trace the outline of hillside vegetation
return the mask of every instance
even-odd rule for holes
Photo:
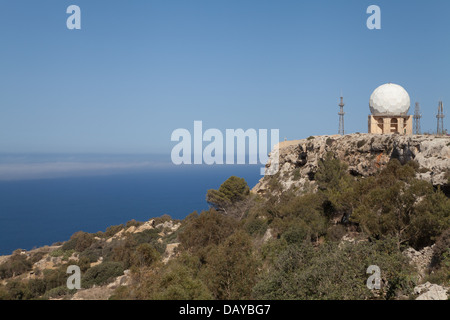
[[[94,234],[82,232],[75,233],[68,242],[27,252],[19,250],[0,264],[0,299],[75,299],[79,298],[130,299],[412,299],[417,297],[416,286],[427,281],[446,287],[450,287],[450,200],[440,189],[429,182],[417,179],[418,165],[413,160],[403,165],[395,159],[369,177],[350,175],[347,166],[330,152],[319,163],[314,179],[318,187],[299,191],[295,187],[285,190],[280,184],[281,176],[274,176],[268,180],[264,195],[252,193],[243,178],[231,177],[216,190],[209,190],[206,197],[212,208],[200,213],[195,212],[180,221],[164,216],[144,223],[134,221]],[[79,265],[82,272],[82,289],[78,292],[66,289],[66,270],[68,265]],[[367,289],[367,268],[372,265],[380,266],[381,274],[381,290]],[[405,254],[406,250],[420,251],[426,248],[431,252],[430,263],[421,268]]]

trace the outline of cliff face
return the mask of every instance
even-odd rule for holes
[[[449,186],[448,182],[450,174],[450,137],[415,135],[415,136],[362,134],[357,134],[325,136],[317,136],[301,140],[280,142],[279,147],[279,177],[278,181],[283,191],[293,187],[303,190],[315,187],[314,176],[318,168],[319,160],[325,157],[326,153],[331,151],[342,161],[348,164],[348,170],[352,175],[365,177],[373,174],[384,167],[391,159],[397,159],[403,164],[411,160],[415,160],[420,165],[417,177],[430,182],[435,186],[440,185],[448,193]],[[252,191],[263,195],[267,190],[271,180],[271,176],[264,176]],[[274,152],[272,152],[266,167],[270,168],[274,161]]]

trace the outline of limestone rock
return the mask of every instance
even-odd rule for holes
[[[273,238],[272,231],[272,229],[268,228],[265,233],[262,239],[262,242],[265,243],[271,239]]]
[[[426,283],[415,287],[414,289],[414,293],[417,294],[421,294],[415,299],[418,300],[447,300],[448,298],[448,288],[443,287],[439,285],[433,284],[429,283],[431,282],[426,282]]]
[[[124,273],[124,275],[116,277],[114,281],[107,285],[107,288],[111,289],[115,289],[120,286],[126,286],[130,284],[131,279],[130,274],[130,270],[125,270]]]
[[[419,165],[418,178],[425,180],[436,186],[438,185],[448,189],[448,180],[450,173],[450,137],[446,136],[416,135],[400,135],[396,134],[390,135],[364,134],[357,133],[347,135],[317,136],[301,140],[279,142],[279,158],[277,178],[283,192],[293,187],[301,192],[310,189],[314,189],[316,185],[314,178],[320,159],[324,158],[327,152],[332,152],[342,161],[348,164],[348,170],[352,175],[366,177],[374,174],[385,166],[392,159],[398,159],[402,164],[414,159]],[[269,191],[272,176],[266,174],[251,191],[255,193],[263,194]],[[266,168],[266,172],[270,171],[272,167],[276,167],[277,154],[274,149],[270,155]]]
[[[404,255],[409,258],[410,261],[417,269],[421,278],[424,278],[431,264],[433,256],[433,249],[434,245],[432,246],[423,248],[422,250],[418,251],[412,248],[409,248],[404,251],[403,252]]]
[[[167,263],[169,260],[175,256],[175,252],[176,248],[181,244],[179,243],[170,243],[172,244],[167,244],[165,253],[164,254],[165,256],[162,261],[164,262],[162,263]]]
[[[114,290],[114,289],[106,287],[107,286],[102,286],[98,287],[95,287],[87,289],[81,289],[76,292],[71,299],[72,300],[108,300],[111,295],[113,294]]]

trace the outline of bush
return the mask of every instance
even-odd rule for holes
[[[400,293],[406,294],[412,292],[414,285],[412,278],[412,270],[405,258],[397,248],[395,241],[387,240],[375,243],[363,242],[355,244],[347,244],[340,247],[338,243],[325,243],[317,248],[306,242],[301,245],[291,245],[279,255],[272,268],[253,289],[253,297],[259,299],[350,299],[372,299],[376,297],[373,292],[366,287],[367,276],[366,271],[369,265],[376,265],[381,268],[382,288],[379,292],[383,298],[391,298]]]
[[[160,255],[158,252],[154,247],[147,243],[143,243],[138,246],[133,256],[133,265],[137,266],[141,268],[144,267],[148,267],[159,260],[160,259]]]
[[[32,270],[32,264],[30,260],[28,260],[27,255],[21,254],[21,250],[16,250],[7,261],[0,265],[0,279],[10,278],[11,277],[20,275]]]
[[[245,223],[244,227],[247,232],[248,233],[253,236],[255,235],[260,236],[264,235],[267,229],[267,221],[258,217],[254,217],[256,218],[247,219],[249,220]]]
[[[201,264],[198,258],[184,253],[183,255],[170,261],[167,265],[151,272],[147,272],[141,273],[137,287],[133,285],[127,289],[119,288],[115,293],[114,298],[128,298],[158,300],[208,300],[213,298],[205,284],[199,279],[198,274],[199,268]]]
[[[203,211],[196,219],[191,219],[182,232],[181,230],[179,237],[181,243],[183,247],[192,251],[193,252],[197,252],[205,248],[210,245],[216,245],[225,240],[228,236],[234,232],[237,227],[237,222],[231,218],[222,215],[212,209],[208,211]]]
[[[65,284],[64,286],[60,286],[49,290],[45,293],[43,297],[44,299],[59,298],[73,294],[75,290],[69,290]]]
[[[155,226],[161,224],[166,223],[164,222],[172,221],[172,219],[170,215],[166,214],[165,214],[160,217],[155,218],[153,219],[154,223]]]
[[[409,175],[399,174],[401,170],[395,165],[387,171],[398,178],[384,174],[383,181],[392,181],[385,184],[381,183],[376,185],[359,199],[350,220],[357,223],[364,232],[374,239],[393,236],[397,238],[399,244],[407,243],[417,249],[431,244],[445,229],[450,227],[450,200],[439,190],[434,190],[430,183],[412,178],[408,183],[398,179],[405,178]],[[408,172],[408,168],[403,172]]]
[[[62,250],[65,251],[74,250],[78,252],[82,252],[86,249],[91,246],[94,241],[94,236],[91,234],[85,232],[79,231],[72,235],[69,241],[68,241],[62,246]]]
[[[27,284],[29,293],[31,297],[36,298],[42,296],[46,291],[46,283],[44,280],[40,279],[30,279]]]
[[[328,152],[325,156],[325,158],[320,160],[318,165],[318,169],[314,177],[318,185],[320,190],[334,189],[339,188],[340,183],[342,178],[343,179],[349,176],[347,170],[348,166],[337,158],[335,156],[332,152]]]
[[[19,280],[13,280],[15,281],[11,281],[6,284],[6,290],[8,293],[8,299],[11,300],[27,300],[32,298],[32,295],[31,295],[27,285]]]
[[[446,257],[445,255],[446,253],[449,258],[450,256],[450,228],[449,228],[443,232],[439,237],[436,242],[434,247],[433,248],[433,263],[435,267],[437,267],[441,266],[442,262]]]
[[[256,281],[258,267],[258,263],[254,256],[251,239],[244,231],[239,231],[232,235],[222,244],[213,248],[207,258],[206,270],[203,275],[203,278],[216,299],[249,299],[251,295],[251,291]]]
[[[337,224],[339,225],[335,225],[329,228],[327,232],[327,239],[331,241],[340,241],[342,238],[347,232],[346,228],[341,224]]]
[[[57,269],[45,269],[43,272],[43,279],[45,283],[46,287],[46,291],[62,286],[66,286],[68,275],[66,272],[67,270],[67,266],[62,266]]]
[[[326,234],[327,226],[327,220],[323,211],[323,197],[319,194],[305,194],[307,195],[293,197],[277,207],[278,217],[274,222],[274,226],[281,236],[286,233],[284,236],[289,243],[300,241],[307,239],[318,241],[319,237]]]
[[[63,255],[64,254],[64,250],[62,248],[58,248],[58,249],[52,251],[48,254],[52,257],[59,257]]]
[[[121,225],[111,226],[107,228],[103,235],[105,238],[109,238],[113,236],[117,233],[123,229],[124,229],[124,225],[122,223]]]
[[[123,264],[119,262],[104,262],[89,269],[88,269],[82,278],[82,288],[88,288],[94,285],[103,285],[111,281],[116,277],[123,275]]]
[[[125,226],[126,230],[127,229],[133,226],[136,227],[138,227],[142,225],[144,223],[140,222],[139,222],[134,219],[133,219],[129,221],[128,221]]]

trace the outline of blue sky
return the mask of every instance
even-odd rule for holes
[[[438,102],[441,98],[448,111],[450,104],[450,2],[446,0],[422,1],[347,0],[343,1],[207,0],[124,1],[50,0],[40,1],[0,0],[0,153],[169,153],[175,143],[170,141],[171,132],[179,127],[192,130],[194,120],[203,120],[203,128],[253,128],[280,129],[280,138],[299,139],[314,135],[337,133],[339,93],[344,92],[347,132],[367,132],[368,101],[371,93],[377,86],[387,82],[399,83],[409,92],[412,102],[419,101],[422,107],[424,131],[436,129],[436,113]],[[72,4],[80,5],[82,13],[82,30],[71,31],[66,28],[66,8]],[[382,30],[368,30],[366,8],[372,4],[380,6],[382,13]]]

